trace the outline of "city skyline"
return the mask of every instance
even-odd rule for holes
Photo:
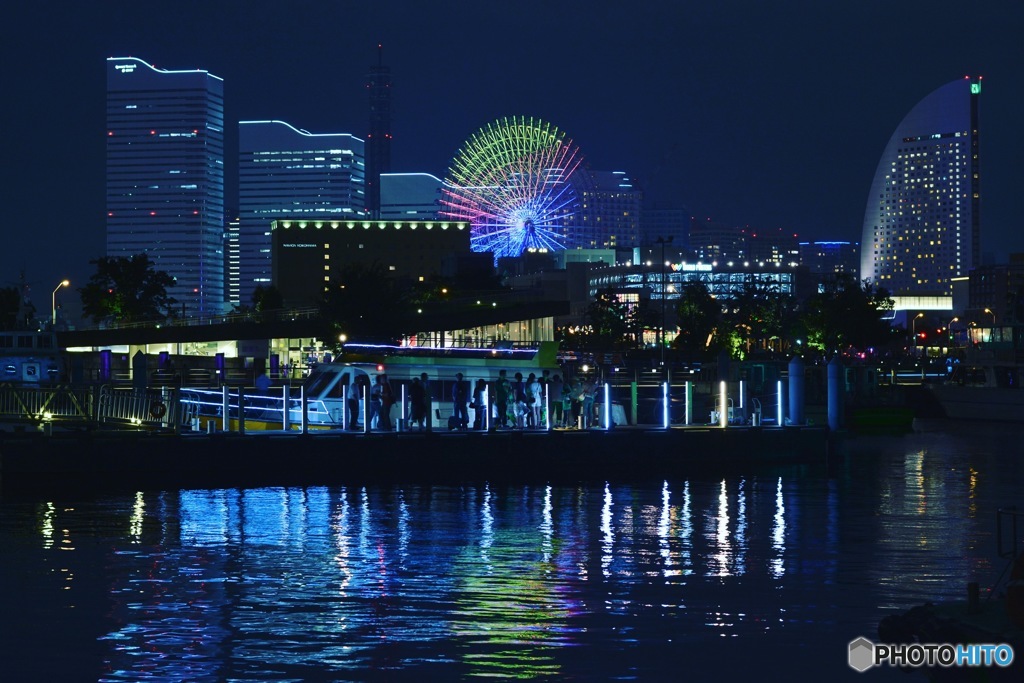
[[[242,119],[279,119],[303,129],[366,135],[369,113],[366,83],[380,43],[393,85],[392,172],[446,174],[451,158],[476,129],[499,116],[526,115],[548,119],[576,141],[591,169],[626,171],[661,206],[689,206],[694,215],[725,223],[792,230],[805,240],[857,240],[874,168],[890,134],[912,105],[942,84],[965,75],[984,76],[986,91],[981,113],[983,257],[1023,248],[1013,209],[1014,183],[1021,175],[1012,158],[1022,142],[1015,120],[1022,92],[1022,57],[1013,40],[1024,22],[1024,8],[983,5],[966,12],[954,2],[861,3],[851,8],[823,7],[816,3],[786,2],[768,7],[754,2],[726,2],[707,8],[655,2],[638,9],[603,3],[519,4],[514,8],[455,2],[431,9],[384,1],[371,8],[312,1],[287,8],[264,2],[155,2],[142,7],[120,2],[102,3],[103,11],[69,2],[13,9],[12,25],[20,27],[6,44],[8,93],[21,105],[4,114],[13,131],[9,160],[19,171],[7,191],[29,207],[54,206],[40,198],[61,188],[60,210],[32,218],[46,229],[16,237],[1,261],[6,281],[16,281],[23,268],[39,309],[53,285],[69,276],[74,291],[94,272],[88,261],[103,255],[103,67],[106,57],[132,55],[166,69],[203,69],[225,79],[225,130],[230,137]],[[237,169],[228,168],[227,206],[234,210]],[[229,138],[226,161],[233,166],[238,142]]]

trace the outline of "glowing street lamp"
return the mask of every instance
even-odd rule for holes
[[[949,322],[946,327],[949,339],[955,343],[955,333],[953,327],[953,323],[961,321],[959,317],[953,317]]]
[[[62,287],[66,287],[70,285],[70,281],[64,278],[57,286],[53,291],[52,296],[52,324],[55,325],[56,323],[56,303],[55,299],[57,291],[61,289]]]
[[[918,338],[916,332],[916,321],[919,319],[924,317],[924,313],[918,313],[915,317],[912,322],[912,332],[914,340],[914,344],[915,350],[918,345]]]
[[[996,316],[994,312],[989,308],[985,308],[983,312],[990,314],[992,317],[992,325],[995,326],[996,324]]]

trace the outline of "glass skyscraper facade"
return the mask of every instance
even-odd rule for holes
[[[861,259],[861,277],[898,295],[952,295],[952,279],[966,275],[977,265],[980,254],[980,199],[978,109],[981,81],[964,78],[941,87],[919,102],[902,121],[890,139],[877,168],[868,198],[863,228]]]
[[[157,269],[168,273],[177,281],[168,293],[176,299],[187,316],[217,315],[224,311],[224,115],[223,80],[203,70],[162,70],[134,57],[107,59],[106,207],[107,213],[107,256],[130,257],[145,252]]]
[[[364,141],[350,134],[314,134],[281,121],[240,121],[239,126],[239,209],[238,262],[240,271],[238,297],[232,304],[251,305],[253,293],[258,286],[268,286],[273,282],[271,222],[284,219],[329,220],[364,218],[366,213]]]
[[[623,171],[603,171],[581,170],[576,175],[577,182],[583,181],[578,191],[581,203],[576,224],[568,228],[567,248],[593,249],[598,248],[633,247],[641,245],[640,224],[643,199],[643,194]]]

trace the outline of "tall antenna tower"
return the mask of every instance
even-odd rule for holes
[[[383,65],[382,52],[382,45],[378,44],[378,61],[376,66],[370,66],[367,85],[369,97],[369,130],[366,141],[365,162],[366,208],[370,217],[380,219],[380,175],[391,171],[391,83],[390,68]]]

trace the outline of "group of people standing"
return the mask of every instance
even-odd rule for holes
[[[546,428],[548,418],[547,411],[551,410],[551,426],[555,428],[589,428],[597,424],[594,414],[594,401],[598,386],[585,378],[576,377],[572,382],[564,381],[558,373],[549,377],[549,371],[544,370],[540,377],[532,373],[524,380],[522,373],[516,372],[513,380],[508,380],[506,371],[502,370],[494,384],[495,428],[530,429]]]
[[[452,413],[446,426],[450,430],[521,429],[546,429],[550,409],[550,425],[555,428],[589,428],[598,425],[594,410],[597,385],[585,377],[578,377],[571,381],[564,381],[559,374],[551,375],[547,369],[539,375],[531,372],[525,379],[519,371],[509,380],[506,370],[501,370],[497,379],[489,385],[483,378],[471,382],[458,372],[451,386]],[[392,431],[391,410],[399,401],[386,374],[380,373],[371,380],[368,376],[358,375],[347,385],[348,429],[362,429],[360,410],[364,395],[369,394],[365,417],[371,430]],[[409,428],[430,431],[432,427],[431,412],[434,399],[428,375],[424,372],[409,383],[407,400]],[[486,418],[490,406],[491,420]]]
[[[396,404],[397,400],[391,384],[386,374],[381,373],[375,376],[371,385],[369,376],[359,375],[348,385],[346,397],[348,412],[348,429],[359,429],[360,413],[360,407],[367,386],[370,387],[366,413],[366,417],[371,429],[377,429],[383,431],[389,431],[393,429],[391,418],[391,408]]]

